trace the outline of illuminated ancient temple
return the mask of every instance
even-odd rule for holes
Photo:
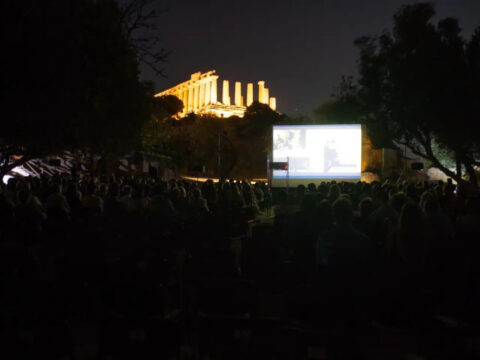
[[[235,82],[233,103],[230,94],[230,85],[228,80],[223,80],[222,87],[222,98],[219,102],[217,95],[217,83],[219,77],[214,70],[204,73],[198,72],[191,75],[190,79],[155,95],[156,97],[168,95],[173,95],[179,98],[183,102],[184,106],[183,112],[179,115],[182,117],[191,112],[202,114],[214,114],[220,117],[229,117],[234,115],[243,117],[247,107],[253,103],[254,99],[254,90],[253,83],[248,83],[246,87],[246,102],[242,94],[242,86],[241,82]],[[265,81],[258,81],[258,96],[257,100],[261,103],[268,105],[274,110],[276,110],[276,97],[269,97],[269,89],[265,87]]]

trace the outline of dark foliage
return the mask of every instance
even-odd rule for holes
[[[465,40],[461,35],[461,30],[456,19],[448,18],[441,20],[436,26],[432,21],[435,14],[433,5],[424,3],[402,6],[394,16],[393,32],[374,37],[361,37],[354,42],[360,50],[358,83],[354,84],[349,78],[344,79],[337,97],[341,105],[354,110],[360,120],[367,125],[370,134],[377,144],[383,146],[390,144],[405,145],[416,154],[427,160],[448,175],[463,183],[462,168],[466,169],[471,187],[478,188],[474,167],[478,162],[479,148],[478,133],[480,125],[479,111],[480,75],[480,29],[476,30],[470,40]],[[457,164],[457,170],[453,171],[442,164],[434,150],[435,144],[453,153]]]
[[[89,149],[99,152],[110,151],[117,152],[134,147],[139,141],[141,125],[148,117],[150,95],[144,85],[139,82],[136,55],[123,29],[122,15],[115,1],[51,1],[47,3],[27,0],[22,2],[6,1],[0,5],[1,17],[1,41],[8,55],[3,57],[0,76],[2,89],[0,101],[3,110],[1,122],[1,151],[3,163],[2,173],[19,163],[8,163],[11,154],[23,155],[22,161],[70,149]]]

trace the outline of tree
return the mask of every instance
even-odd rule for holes
[[[121,9],[122,22],[125,34],[131,41],[131,45],[135,51],[139,61],[152,69],[156,75],[163,75],[163,64],[170,53],[160,46],[161,40],[155,31],[159,22],[159,17],[162,11],[158,12],[153,5],[159,1],[155,0],[118,0],[122,4]]]
[[[228,176],[243,177],[261,177],[265,175],[266,160],[271,142],[271,126],[285,121],[285,117],[279,114],[266,105],[255,102],[247,109],[243,118],[235,116],[227,118],[220,118],[214,115],[191,113],[177,121],[174,116],[184,108],[182,102],[173,96],[155,98],[154,114],[143,130],[143,149],[149,153],[160,154],[169,158],[179,171],[187,172],[205,165],[208,176],[217,176],[224,178]]]
[[[141,125],[149,118],[151,93],[147,87],[139,81],[137,55],[125,33],[122,14],[115,0],[96,1],[86,0],[70,1],[54,0],[47,3],[31,0],[20,1],[6,0],[0,4],[2,45],[8,56],[2,57],[0,71],[1,87],[0,104],[2,110],[0,140],[1,165],[0,176],[14,167],[32,158],[58,153],[62,151],[87,149],[98,152],[121,152],[139,145]]]
[[[247,107],[243,118],[239,119],[239,131],[243,134],[247,136],[265,136],[271,128],[272,125],[280,123],[284,118],[280,114],[273,110],[267,105],[259,102],[255,100],[251,105]]]
[[[358,83],[354,84],[344,78],[337,96],[338,102],[356,111],[375,139],[392,140],[392,144],[408,147],[412,152],[429,161],[449,176],[461,183],[467,184],[462,177],[462,167],[469,176],[468,184],[475,188],[479,188],[474,167],[480,163],[476,160],[479,154],[478,132],[480,125],[479,113],[480,95],[480,27],[467,42],[461,36],[457,20],[450,18],[443,19],[436,25],[431,22],[435,13],[433,5],[426,3],[402,6],[394,16],[393,33],[386,32],[376,37],[361,37],[354,42],[360,50]],[[456,171],[449,169],[439,158],[434,151],[435,143],[441,148],[454,154],[457,166]]]
[[[249,177],[264,177],[268,155],[271,150],[272,138],[272,126],[280,124],[286,121],[286,117],[273,110],[267,105],[254,101],[246,110],[243,118],[231,119],[232,125],[232,140],[238,153],[237,165],[234,171],[238,176]]]
[[[212,115],[191,113],[179,120],[174,119],[170,116],[159,120],[154,116],[144,129],[144,151],[169,158],[176,169],[184,173],[205,166],[208,175],[224,177],[228,175],[236,163],[236,153],[229,136],[233,134],[231,125],[233,121]],[[170,106],[172,102],[167,101],[162,104]],[[165,114],[165,110],[161,110],[159,114]],[[171,116],[178,112],[172,111]]]
[[[187,121],[178,122],[176,118],[177,114],[182,111],[184,106],[182,101],[173,95],[152,98],[151,102],[152,110],[150,118],[142,127],[141,138],[142,140],[141,153],[153,156],[158,159],[163,159],[169,166],[173,163],[181,167],[185,164],[184,149],[186,145],[185,141],[188,137],[185,136],[186,126]]]
[[[360,115],[357,108],[353,105],[351,101],[342,101],[339,99],[334,98],[327,101],[321,105],[313,111],[314,118],[313,122],[320,124],[350,124],[357,123]]]
[[[220,178],[225,178],[229,175],[236,164],[237,158],[236,149],[229,138],[232,134],[231,125],[234,120],[231,118],[224,119],[213,115],[197,115],[194,122],[190,125],[190,149],[189,153],[190,167],[196,167],[205,165],[209,174],[214,175]]]
[[[158,120],[163,121],[174,118],[183,110],[184,106],[183,102],[180,99],[173,95],[167,95],[165,96],[155,97],[153,100],[153,116],[157,118]]]

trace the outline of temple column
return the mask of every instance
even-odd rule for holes
[[[258,81],[258,100],[260,103],[264,103],[263,98],[264,100],[264,89],[265,81]]]
[[[235,105],[238,106],[242,106],[241,95],[241,82],[235,82]]]
[[[188,113],[192,112],[193,108],[194,91],[193,86],[189,86],[188,89]]]
[[[248,83],[247,86],[247,99],[246,106],[250,106],[253,102],[253,83]]]
[[[222,101],[224,105],[230,105],[229,88],[229,81],[227,80],[223,80],[223,86]]]
[[[195,85],[194,87],[193,104],[193,111],[196,111],[198,109],[199,105],[199,89],[198,85]]]
[[[183,112],[184,114],[187,113],[188,105],[188,88],[184,88],[183,90],[184,106]]]
[[[213,104],[217,103],[217,82],[218,76],[214,76],[212,79],[211,86],[211,103],[213,103]]]
[[[276,99],[275,97],[271,97],[269,100],[269,105],[272,110],[276,110]]]
[[[202,82],[199,86],[199,108],[203,107],[205,103],[205,84],[203,83]]]
[[[184,105],[183,90],[181,89],[179,89],[175,94],[175,95]]]
[[[264,88],[263,99],[263,103],[268,105],[269,103],[269,90],[268,88]]]
[[[211,100],[211,80],[209,80],[205,85],[205,104],[209,104]]]

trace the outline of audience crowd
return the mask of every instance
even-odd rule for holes
[[[255,356],[263,358],[299,358],[296,352],[301,334],[366,332],[416,334],[437,331],[462,335],[477,328],[480,312],[480,200],[452,182],[416,183],[403,181],[378,183],[328,182],[289,189],[270,189],[265,183],[244,181],[198,182],[181,179],[165,181],[151,177],[75,177],[13,178],[0,187],[0,281],[1,337],[18,350],[18,357],[48,353],[51,358],[73,358],[83,351],[95,353],[95,358],[142,358],[142,350],[176,358],[251,358]],[[459,339],[452,347],[442,348],[442,356],[473,354]],[[415,338],[412,353],[427,352],[426,340]],[[329,348],[336,355],[331,358],[354,358],[341,346]],[[249,343],[247,351],[239,343]]]

